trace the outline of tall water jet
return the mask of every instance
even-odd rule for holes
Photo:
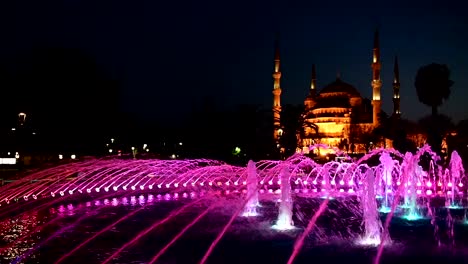
[[[292,206],[293,204],[291,196],[290,174],[288,166],[284,166],[280,173],[281,185],[281,200],[279,208],[279,212],[278,219],[274,228],[283,230],[288,229],[293,229],[292,210]]]
[[[417,194],[416,190],[417,180],[418,173],[422,173],[422,169],[417,163],[414,157],[411,153],[407,153],[404,158],[405,170],[406,175],[403,175],[405,189],[404,187],[404,208],[407,208],[406,214],[402,217],[410,221],[420,219],[421,217],[419,214],[417,204]]]
[[[258,192],[258,188],[257,186],[258,182],[256,169],[256,165],[254,161],[250,160],[248,163],[247,168],[247,196],[249,200],[247,202],[246,206],[244,207],[244,211],[241,216],[254,216],[258,215],[257,208],[259,204]]]
[[[381,163],[383,166],[382,179],[384,186],[384,191],[383,200],[384,198],[382,205],[380,209],[381,212],[389,212],[390,210],[390,200],[391,200],[393,196],[392,187],[393,182],[392,179],[392,173],[394,165],[394,162],[390,155],[386,152],[383,152],[380,157],[379,159]]]
[[[379,216],[375,192],[375,176],[373,170],[369,169],[366,174],[366,180],[363,185],[363,190],[361,194],[361,205],[363,212],[363,216],[364,234],[359,243],[365,245],[379,245],[381,241],[382,225]]]
[[[448,179],[448,186],[451,190],[446,192],[447,197],[446,198],[447,202],[447,206],[451,208],[455,208],[459,207],[455,200],[455,196],[458,191],[458,186],[462,187],[464,185],[461,181],[461,175],[464,175],[464,170],[461,158],[457,152],[458,151],[453,151],[451,155],[449,166]]]

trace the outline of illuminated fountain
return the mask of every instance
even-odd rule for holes
[[[376,198],[375,191],[375,180],[374,173],[370,168],[366,174],[366,180],[363,185],[364,185],[363,190],[361,194],[361,205],[363,212],[363,216],[364,234],[359,244],[370,245],[379,245],[381,241],[381,237],[382,225],[379,217]]]
[[[382,174],[382,178],[379,184],[384,186],[383,195],[383,200],[382,205],[380,209],[381,212],[389,212],[392,200],[393,194],[393,190],[392,186],[394,183],[392,177],[392,172],[394,168],[394,161],[391,157],[389,153],[385,152],[383,152],[380,157],[379,160],[381,162],[383,169]]]
[[[0,231],[4,236],[0,255],[16,263],[32,259],[35,252],[41,251],[47,264],[51,258],[57,263],[64,263],[71,258],[94,252],[88,249],[108,240],[113,230],[127,232],[125,228],[133,228],[122,242],[110,245],[106,251],[97,253],[103,263],[109,263],[120,257],[129,256],[139,243],[149,240],[156,251],[135,261],[155,263],[166,256],[174,256],[170,248],[179,246],[187,235],[190,241],[199,241],[201,253],[197,262],[204,263],[213,258],[213,263],[225,261],[216,249],[227,245],[221,241],[232,239],[239,245],[247,235],[251,240],[288,239],[287,243],[275,243],[290,246],[294,240],[294,249],[284,245],[283,250],[269,250],[266,254],[290,254],[289,263],[301,259],[301,250],[313,250],[315,241],[319,244],[328,239],[328,233],[340,229],[347,231],[332,237],[353,245],[379,246],[377,261],[382,255],[383,245],[392,246],[391,239],[395,224],[391,221],[393,216],[411,226],[411,220],[430,217],[434,232],[428,235],[438,244],[452,245],[457,238],[454,225],[462,224],[467,215],[456,214],[454,208],[462,206],[466,191],[466,179],[460,156],[453,152],[448,166],[439,165],[438,158],[427,145],[415,153],[401,154],[394,150],[377,149],[357,161],[342,159],[319,164],[308,157],[298,153],[283,161],[264,160],[255,162],[251,161],[245,166],[233,166],[223,162],[205,159],[189,160],[142,160],[130,158],[111,159],[107,158],[74,162],[32,173],[0,188]],[[59,256],[49,256],[41,250],[55,241],[69,244]],[[64,233],[71,234],[75,228],[81,239],[60,240]],[[431,159],[427,166],[420,162],[426,153]],[[101,223],[96,230],[82,230],[95,226],[88,223]],[[111,207],[122,207],[126,210],[112,211]],[[20,222],[28,223],[21,228],[15,226]],[[33,224],[26,221],[42,217]],[[175,222],[182,223],[180,228],[173,227]],[[208,236],[193,238],[194,233]],[[130,262],[134,259],[123,259],[121,263]],[[386,217],[385,224],[381,223],[380,217]],[[39,230],[48,230],[37,236]],[[249,261],[241,258],[237,263]],[[255,264],[263,260],[255,259]],[[150,240],[155,237],[162,240]]]
[[[457,204],[457,199],[460,193],[459,188],[463,187],[462,179],[464,178],[465,173],[462,162],[461,158],[457,152],[453,151],[450,159],[449,168],[446,172],[446,178],[448,181],[447,185],[448,189],[446,193],[447,194],[446,201],[446,206],[453,208],[461,208],[462,206],[459,200]]]
[[[418,178],[418,172],[420,172],[419,167],[410,153],[406,153],[403,165],[405,173],[403,176],[404,180],[404,204],[403,208],[407,208],[404,217],[409,220],[416,220],[422,218],[418,211],[417,196],[417,190],[416,190]]]
[[[255,161],[254,163],[251,159],[248,163],[247,168],[247,198],[248,200],[246,205],[244,209],[243,216],[256,216],[258,215],[257,208],[259,206],[258,189],[258,179],[257,175]]]
[[[292,218],[293,214],[292,210],[293,202],[291,196],[290,174],[288,166],[284,166],[280,173],[281,185],[281,199],[279,207],[278,219],[275,226],[272,228],[283,230],[291,229],[294,227]]]

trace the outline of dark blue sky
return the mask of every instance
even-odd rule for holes
[[[383,109],[391,113],[391,86],[394,55],[399,56],[401,83],[401,108],[404,118],[417,119],[430,113],[430,109],[418,102],[413,83],[418,67],[434,62],[447,64],[451,70],[454,84],[450,98],[441,108],[441,112],[451,116],[456,120],[468,118],[468,110],[465,101],[468,96],[468,20],[465,16],[466,5],[461,1],[228,1],[128,1],[112,0],[100,1],[66,0],[62,1],[12,1],[0,4],[1,39],[0,44],[0,64],[6,69],[19,66],[16,59],[38,47],[55,47],[79,49],[93,58],[101,69],[121,85],[120,101],[122,108],[143,118],[160,119],[181,117],[204,97],[210,95],[222,106],[230,106],[240,103],[271,105],[272,95],[273,46],[275,33],[279,29],[281,33],[281,44],[283,104],[301,104],[309,88],[311,65],[316,63],[319,88],[333,81],[339,71],[343,80],[352,84],[366,97],[370,97],[372,40],[374,29],[379,25],[383,73]],[[93,91],[85,91],[92,96]]]

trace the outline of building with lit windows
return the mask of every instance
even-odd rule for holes
[[[336,80],[320,89],[317,86],[317,78],[315,64],[312,69],[312,79],[308,94],[304,101],[304,112],[301,119],[303,124],[301,133],[297,133],[298,145],[298,150],[308,153],[310,144],[325,144],[331,147],[337,147],[351,153],[365,153],[367,149],[364,135],[369,134],[379,125],[382,102],[381,97],[382,80],[380,75],[381,69],[380,50],[378,30],[375,32],[371,66],[372,74],[371,86],[372,94],[372,99],[363,98],[357,89],[352,85],[347,83],[338,76]],[[283,133],[280,120],[281,114],[281,108],[280,99],[281,95],[280,80],[281,76],[280,67],[280,54],[278,45],[276,45],[274,59],[273,118],[275,143],[279,146],[281,137]],[[394,68],[393,93],[393,117],[400,118],[400,90],[398,61],[395,57]]]

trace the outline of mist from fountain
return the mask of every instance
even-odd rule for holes
[[[247,170],[247,197],[250,197],[246,205],[242,214],[242,216],[256,216],[258,215],[257,208],[259,206],[258,189],[258,180],[256,168],[256,165],[254,161],[250,160],[247,165],[246,172]]]
[[[291,197],[291,193],[290,174],[288,166],[284,166],[280,173],[281,183],[281,188],[280,186],[281,194],[281,199],[279,207],[278,219],[276,223],[273,227],[275,229],[284,230],[293,229],[294,227],[292,218],[293,214],[292,210],[293,206],[293,202]]]
[[[383,167],[382,178],[380,182],[384,187],[383,201],[380,209],[379,210],[380,212],[387,213],[390,211],[390,208],[393,196],[393,190],[392,186],[393,184],[392,173],[394,166],[394,161],[391,157],[389,153],[385,152],[383,152],[380,157],[379,160]]]
[[[379,217],[376,198],[375,191],[375,178],[374,173],[370,168],[366,174],[366,180],[364,183],[364,188],[361,194],[361,205],[363,213],[363,220],[364,232],[363,236],[360,241],[358,241],[359,244],[368,245],[378,245],[382,242],[381,236],[382,228],[382,224]]]
[[[457,203],[456,199],[459,194],[459,188],[463,187],[462,179],[464,178],[465,172],[463,166],[462,160],[457,151],[453,151],[451,155],[449,164],[448,173],[449,184],[448,182],[447,186],[451,189],[445,193],[447,193],[447,206],[451,208],[462,208],[462,205],[460,201]]]
[[[423,217],[419,214],[417,200],[417,193],[416,189],[418,180],[418,169],[419,167],[412,154],[408,152],[403,162],[406,175],[404,183],[404,203],[403,207],[406,211],[403,217],[405,219],[411,221],[417,220]]]

